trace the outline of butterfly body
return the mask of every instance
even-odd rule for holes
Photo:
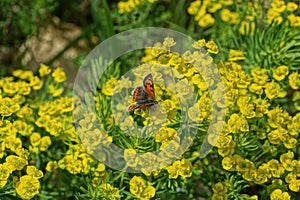
[[[155,99],[154,87],[152,75],[151,73],[144,78],[143,83],[144,87],[142,86],[140,86],[136,87],[133,93],[133,101],[137,102],[136,103],[136,104],[129,106],[128,111],[135,110],[133,109],[139,108],[143,108],[148,107],[154,105],[158,103]]]

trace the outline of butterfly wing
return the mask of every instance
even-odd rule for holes
[[[134,110],[135,109],[139,107],[141,105],[137,104],[133,104],[135,105],[130,105],[127,110],[128,111]]]
[[[146,91],[144,87],[140,86],[136,88],[135,89],[133,93],[133,101],[140,102],[146,101],[149,97],[149,95],[147,91]]]
[[[144,84],[145,89],[149,95],[149,96],[151,99],[155,99],[154,85],[153,80],[152,74],[151,73],[149,74],[145,77],[143,81],[143,86]]]
[[[149,94],[148,93],[145,89],[144,87],[140,86],[136,88],[135,89],[133,93],[133,101],[137,102],[136,104],[132,105],[131,104],[127,110],[129,111],[133,110],[137,108],[141,108],[144,104],[147,104],[147,99],[149,98]]]
[[[151,106],[155,104],[157,104],[157,102],[155,99],[154,87],[152,75],[151,73],[145,77],[143,81],[144,87],[140,86],[136,88],[135,89],[133,93],[133,101],[137,102],[136,104],[132,105],[131,104],[127,110],[129,111],[133,110],[137,108],[142,108]]]
[[[157,104],[157,102],[153,101],[152,102],[140,103],[142,104],[139,103],[132,105],[131,104],[127,110],[129,111],[139,108],[143,108],[151,106]]]

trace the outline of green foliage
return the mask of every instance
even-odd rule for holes
[[[106,0],[76,1],[32,0],[1,0],[0,7],[1,53],[9,49],[10,55],[1,55],[0,59],[8,60],[9,64],[0,66],[0,199],[96,199],[194,199],[244,199],[299,199],[300,183],[300,142],[299,138],[300,110],[300,28],[300,6],[289,0],[228,1],[198,0],[177,1],[134,0],[110,1]],[[81,33],[66,45],[46,63],[56,66],[68,50],[84,41],[85,49],[71,58],[75,71],[83,64],[90,65],[88,70],[81,74],[87,77],[86,82],[79,83],[95,93],[90,94],[83,90],[80,94],[72,96],[72,90],[65,87],[66,73],[59,67],[53,69],[41,63],[39,70],[9,70],[10,65],[17,69],[22,67],[18,59],[18,49],[30,36],[39,36],[40,30],[57,20],[63,23],[72,23],[80,27]],[[85,56],[99,43],[120,32],[142,27],[160,27],[169,28],[187,34],[196,40],[193,52],[185,52],[186,59],[172,51],[172,46],[180,42],[167,38],[158,44],[162,49],[137,50],[121,56],[112,62],[101,57],[90,63],[85,63]],[[132,90],[141,85],[146,73],[153,73],[156,98],[161,109],[153,110],[154,106],[127,112],[128,106],[134,104]],[[219,91],[215,79],[205,80],[201,73],[211,73],[211,62],[215,63],[222,77],[226,92],[221,98],[216,97]],[[222,131],[215,135],[211,133],[205,138],[210,124],[217,131],[222,119],[218,119],[211,124],[211,107],[216,107],[219,115],[226,109],[226,117]],[[123,170],[117,170],[103,164],[116,153],[109,151],[113,144],[123,150],[124,157],[116,157]],[[199,150],[204,141],[214,147],[205,158],[200,158]],[[185,150],[181,145],[186,143],[180,130],[193,130],[188,136],[191,143]],[[201,62],[205,70],[200,73],[193,67],[193,61]],[[172,68],[172,73],[162,75],[159,65]],[[194,105],[185,110],[180,107],[181,99]],[[103,144],[108,145],[104,152],[92,154]],[[95,113],[82,103],[95,104]],[[158,163],[165,165],[157,170],[149,170]],[[188,85],[194,90],[196,98],[192,98]],[[136,168],[140,169],[139,173],[125,172]],[[209,84],[214,86],[213,92],[206,89]],[[183,152],[179,158],[173,155],[178,152]],[[107,48],[107,52],[114,53],[115,49]],[[173,83],[167,87],[167,80]],[[127,76],[130,70],[133,76]],[[159,157],[154,151],[160,152]]]
[[[23,42],[25,41],[28,36],[37,32],[40,27],[44,26],[49,23],[48,18],[49,13],[53,12],[58,6],[58,2],[53,0],[35,0],[31,1],[23,0],[5,0],[0,2],[0,28],[2,37],[0,37],[0,42],[1,44],[14,46],[16,48]]]
[[[267,69],[273,68],[277,66],[284,65],[289,66],[291,70],[299,70],[300,62],[300,28],[289,28],[283,23],[279,24],[273,23],[269,24],[263,29],[257,28],[254,35],[250,35],[246,38],[246,42],[244,47],[247,52],[247,58],[246,62],[249,67],[262,66]]]

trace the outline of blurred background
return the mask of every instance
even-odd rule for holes
[[[119,32],[139,27],[154,26],[170,28],[190,34],[194,33],[195,26],[187,12],[187,8],[191,2],[185,1],[181,1],[177,2],[169,0],[165,0],[158,3],[152,2],[140,3],[137,7],[138,1],[136,1],[136,5],[132,5],[130,10],[130,6],[125,5],[127,10],[122,11],[119,1],[93,0],[67,0],[63,1],[49,0],[0,0],[0,28],[1,32],[0,43],[0,76],[3,76],[15,69],[21,68],[35,70],[43,63],[52,67],[61,67],[65,69],[68,78],[72,81],[78,68],[88,53],[99,43],[109,37]]]

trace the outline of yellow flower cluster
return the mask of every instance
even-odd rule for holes
[[[34,197],[35,195],[39,193],[40,182],[37,180],[43,177],[43,174],[41,170],[39,170],[34,166],[27,166],[27,167],[26,171],[27,175],[23,175],[17,183],[16,186],[16,191],[22,198],[26,199],[30,199]]]
[[[72,114],[73,108],[73,101],[71,97],[66,97],[54,98],[63,92],[63,84],[66,79],[66,74],[60,67],[52,71],[48,66],[41,64],[39,71],[39,75],[34,75],[33,71],[25,70],[15,70],[12,77],[5,77],[0,79],[0,114],[1,118],[0,123],[0,157],[5,161],[0,164],[0,188],[9,185],[15,185],[15,190],[20,197],[26,199],[30,199],[39,193],[40,188],[40,184],[39,180],[43,175],[42,171],[37,169],[35,165],[41,165],[36,160],[40,155],[44,159],[44,152],[50,155],[52,151],[56,152],[58,149],[52,149],[53,145],[68,143],[69,150],[64,152],[65,156],[56,160],[48,161],[45,171],[53,172],[58,168],[67,170],[70,174],[87,173],[91,173],[93,178],[103,182],[107,176],[105,165],[96,161],[88,154],[86,149],[82,145],[75,130]],[[104,190],[111,191],[114,189],[104,184],[98,190]],[[19,178],[14,177],[13,182],[9,181],[14,171],[18,171]],[[119,200],[118,189],[115,189],[115,195]],[[26,174],[22,173],[26,167]]]
[[[166,167],[167,170],[169,174],[170,178],[174,178],[175,179],[179,176],[181,176],[183,178],[187,178],[192,176],[192,166],[189,160],[185,159],[181,159],[183,160],[178,160],[174,162],[171,166]]]
[[[28,156],[32,153],[37,153],[40,151],[46,151],[51,144],[51,140],[49,136],[43,135],[35,129],[36,123],[34,112],[40,105],[39,99],[31,100],[30,96],[33,92],[38,97],[44,85],[48,85],[49,78],[45,78],[45,76],[51,74],[51,69],[47,66],[42,64],[39,70],[40,76],[35,76],[32,71],[26,70],[15,70],[13,73],[13,77],[5,77],[0,79],[0,102],[0,115],[2,118],[0,121],[0,136],[1,148],[0,157],[6,159],[4,163],[0,164],[1,172],[1,187],[5,186],[9,177],[16,170],[20,171],[27,166],[27,175],[23,175],[20,172],[21,177],[16,184],[16,193],[26,200],[32,198],[39,193],[40,183],[38,179],[42,177],[43,173],[34,166],[29,166],[28,163],[31,162],[31,157]],[[65,73],[59,68],[53,71],[52,76],[57,83],[55,87],[58,89],[62,87],[61,83],[65,80]],[[30,144],[26,144],[26,139],[20,139],[25,137]],[[54,105],[57,109],[60,106]],[[52,92],[50,95],[54,96]]]
[[[222,21],[231,25],[239,25],[239,30],[242,35],[247,35],[251,29],[251,34],[253,34],[254,29],[255,25],[254,20],[254,16],[258,15],[257,12],[258,8],[260,7],[258,2],[252,2],[242,3],[242,1],[236,1],[238,2],[230,1],[226,1],[222,0],[214,1],[211,0],[205,1],[196,0],[191,3],[187,10],[190,15],[195,15],[195,19],[201,27],[205,28],[214,25],[218,17],[217,13],[219,12]],[[236,7],[241,7],[241,9],[245,11],[246,15],[240,12],[230,11],[236,9]]]
[[[118,2],[118,5],[117,3],[118,9],[120,14],[124,13],[128,13],[132,12],[135,8],[143,4],[148,3],[152,4],[156,2],[157,0],[130,0],[126,1],[122,1]]]
[[[282,158],[285,154],[281,155],[279,160],[272,158],[258,165],[255,162],[256,157],[247,158],[245,153],[243,156],[237,153],[249,150],[260,152],[261,156],[268,153],[272,156],[278,156],[278,153],[284,151],[294,151],[298,143],[297,138],[299,134],[300,114],[298,113],[292,115],[282,108],[280,104],[275,104],[272,102],[281,99],[287,99],[287,88],[293,96],[293,100],[288,99],[299,111],[299,106],[297,107],[299,100],[299,73],[284,65],[277,66],[272,69],[265,69],[260,67],[256,67],[247,72],[236,61],[245,60],[245,53],[241,51],[231,50],[229,54],[229,62],[222,63],[218,63],[218,68],[222,76],[226,89],[225,101],[229,110],[228,117],[225,128],[221,135],[209,135],[208,140],[210,143],[218,148],[218,153],[223,157],[222,164],[223,168],[228,171],[234,171],[240,173],[244,180],[258,184],[265,184],[272,179],[284,179],[290,190],[295,192],[299,191],[299,182],[297,173],[298,165],[298,161],[292,159],[283,161]],[[201,76],[194,67],[184,62],[187,61],[191,63],[199,60],[203,64],[210,64],[209,57],[205,61],[199,52],[185,52],[182,56],[170,52],[170,46],[166,46],[163,42],[163,44],[156,44],[157,49],[147,49],[143,61],[162,64],[169,66],[175,69],[184,77],[188,79],[188,82],[193,84],[201,97],[199,99],[196,106],[190,108],[188,112],[189,118],[193,121],[202,123],[210,118],[211,99],[208,94],[207,86],[212,85],[214,80],[209,80],[203,81]],[[176,178],[179,176],[186,177],[190,177],[190,165],[187,159],[175,161],[172,165],[165,168],[168,172],[170,178]],[[162,146],[171,145],[176,139],[177,135],[175,129],[164,127],[157,132],[155,141],[162,144]],[[198,49],[206,47],[210,53],[218,53],[218,47],[212,42],[208,42],[200,40],[192,46]],[[191,91],[185,89],[176,94],[188,100],[188,95]],[[224,103],[212,96],[212,100],[216,101],[219,108],[224,107]],[[225,187],[222,193],[218,189],[217,195],[221,194],[227,196]],[[269,194],[274,198],[274,194],[278,192],[278,189]],[[180,169],[185,165],[184,173],[180,174]],[[261,150],[257,144],[262,141]],[[138,160],[131,160],[130,163],[136,163]],[[221,125],[217,123],[212,126],[217,127]],[[185,83],[179,81],[182,87]],[[290,196],[285,192],[281,192],[285,195]],[[257,196],[252,196],[253,199],[257,199]],[[289,170],[284,166],[290,166]],[[284,163],[289,161],[289,165]],[[173,41],[172,45],[177,44]],[[155,71],[154,67],[151,71]]]
[[[138,198],[142,200],[148,200],[153,197],[155,196],[155,189],[151,184],[151,183],[145,181],[142,177],[137,176],[133,176],[135,177],[132,177],[129,183],[130,185],[130,192]]]
[[[300,16],[297,16],[293,13],[298,9],[298,5],[294,2],[291,2],[285,3],[285,1],[281,0],[273,0],[271,3],[271,7],[268,11],[267,18],[269,23],[271,23],[273,21],[280,23],[283,21],[285,13],[288,13],[287,19],[288,19],[292,27],[293,26],[300,27]]]
[[[218,10],[222,8],[222,3],[209,1],[203,1],[197,0],[193,2],[189,5],[188,12],[191,15],[195,15],[195,21],[197,21],[199,25],[200,26],[205,28],[206,27],[212,26],[215,22],[215,20],[211,13],[214,13],[218,11]]]
[[[104,183],[99,186],[98,186],[101,191],[102,197],[106,198],[110,200],[118,200],[122,197],[121,196],[119,193],[119,189],[114,187],[111,185],[107,183]]]
[[[300,160],[294,159],[294,152],[299,142],[297,139],[299,134],[300,114],[299,112],[292,115],[285,110],[281,108],[281,105],[271,106],[271,102],[275,99],[286,99],[287,94],[286,90],[289,89],[291,94],[297,95],[297,91],[300,84],[299,79],[299,75],[297,71],[292,72],[287,66],[281,65],[270,70],[257,67],[250,70],[250,73],[245,72],[240,65],[233,61],[226,63],[219,63],[219,69],[222,75],[226,88],[226,102],[230,110],[226,126],[222,133],[217,139],[212,136],[208,138],[209,142],[213,144],[218,148],[218,153],[223,157],[222,164],[224,170],[231,171],[235,171],[240,173],[244,180],[258,184],[265,184],[271,179],[283,179],[291,191],[296,192],[300,191],[300,184],[298,172]],[[252,157],[246,159],[246,155],[241,156],[238,152],[243,151],[248,148],[260,152],[261,156],[268,152],[273,156],[278,158],[279,152],[289,151],[280,155],[280,159],[274,158],[260,164],[256,164],[255,160],[260,158]],[[286,192],[284,192],[279,189],[275,189],[270,195],[271,199],[277,199],[276,195],[281,194],[281,198],[286,199],[290,199],[290,195]],[[225,194],[227,190],[221,185],[213,189],[216,195]],[[263,141],[260,148],[256,143]],[[290,103],[294,102],[295,108],[299,110],[294,101]],[[257,138],[250,136],[256,134]]]
[[[294,2],[287,2],[286,4],[284,0],[272,0],[269,7],[265,8],[262,3],[257,1],[252,2],[232,1],[227,1],[219,0],[215,1],[209,0],[204,1],[196,0],[190,3],[190,5],[187,10],[189,14],[194,16],[195,21],[197,21],[199,26],[204,28],[208,27],[213,26],[220,16],[220,20],[230,25],[237,27],[241,35],[246,35],[249,33],[254,34],[255,26],[255,20],[264,17],[264,12],[267,12],[267,19],[268,23],[272,23],[274,21],[280,23],[286,18],[290,22],[291,26],[300,26],[300,16],[296,16],[294,13],[298,10],[298,5]]]

